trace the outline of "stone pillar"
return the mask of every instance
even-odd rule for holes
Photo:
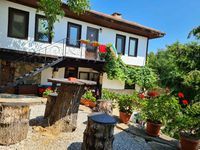
[[[113,148],[114,134],[113,136],[114,131],[114,127],[116,123],[116,120],[112,117],[111,116],[104,113],[93,113],[92,115],[88,116],[88,121],[87,126],[84,132],[84,134],[83,141],[81,149],[84,150],[112,150]]]

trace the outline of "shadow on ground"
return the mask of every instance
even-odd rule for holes
[[[37,126],[48,127],[49,125],[48,120],[43,117],[45,116],[37,116],[39,117],[34,118],[29,121],[29,125],[32,126]]]
[[[67,149],[68,150],[81,150],[81,146],[82,142],[75,142],[71,144],[70,145]]]

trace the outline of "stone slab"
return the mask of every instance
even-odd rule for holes
[[[2,93],[4,94],[0,94],[0,104],[21,104],[19,103],[24,104],[33,105],[42,104],[46,103],[47,99],[47,98],[40,97],[34,96],[20,95],[12,94],[8,94]]]

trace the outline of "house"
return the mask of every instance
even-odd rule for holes
[[[117,53],[122,55],[122,59],[127,65],[144,66],[148,50],[148,43],[150,39],[159,38],[164,36],[164,33],[154,29],[123,19],[121,14],[117,13],[110,15],[105,14],[91,10],[81,15],[77,15],[71,12],[64,3],[62,7],[65,12],[65,17],[61,18],[60,21],[55,23],[54,36],[53,40],[50,35],[45,33],[48,26],[47,20],[42,12],[37,12],[37,0],[1,0],[0,3],[0,80],[0,86],[4,86],[8,83],[10,84],[17,83],[13,85],[22,84],[34,84],[49,85],[47,79],[51,77],[57,77],[64,78],[72,76],[78,78],[98,81],[102,80],[102,88],[119,89],[125,89],[125,83],[117,80],[109,80],[103,70],[105,62],[99,59],[98,54],[98,48],[86,45],[80,43],[80,39],[88,39],[91,41],[97,41],[102,44],[112,43],[117,48]]]

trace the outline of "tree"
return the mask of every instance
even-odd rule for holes
[[[200,46],[198,43],[194,42],[189,43],[185,44],[181,44],[178,42],[174,43],[174,44],[167,46],[165,50],[160,51],[159,50],[157,54],[150,54],[148,58],[148,66],[155,70],[156,74],[157,73],[160,80],[159,82],[162,87],[166,87],[167,86],[174,90],[175,94],[176,93],[181,91],[185,93],[187,99],[188,98],[194,101],[199,101],[198,94],[199,93],[200,93],[199,77],[200,65]]]
[[[195,39],[200,39],[200,26],[197,27],[191,30],[188,36],[189,39],[192,35],[193,36],[197,38]]]
[[[39,2],[39,6],[38,11],[43,11],[47,19],[48,23],[48,32],[51,33],[52,38],[54,34],[53,30],[54,28],[54,23],[57,21],[59,21],[59,18],[64,16],[64,12],[62,8],[62,4],[64,3],[68,6],[70,10],[77,14],[79,14],[84,13],[88,8],[89,10],[90,6],[89,0],[64,0],[66,1],[60,0],[40,0]]]

